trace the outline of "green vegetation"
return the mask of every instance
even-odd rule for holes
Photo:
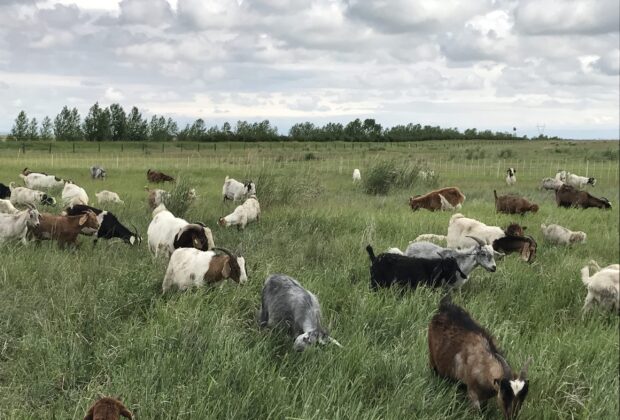
[[[445,233],[451,213],[411,212],[406,203],[411,195],[427,192],[430,187],[419,182],[391,190],[387,196],[366,195],[351,179],[353,168],[360,168],[363,181],[380,161],[393,162],[396,167],[433,169],[444,186],[459,186],[468,197],[461,212],[489,224],[504,226],[513,220],[522,223],[540,244],[535,262],[529,265],[510,255],[498,263],[495,274],[477,269],[454,298],[495,335],[510,364],[517,369],[531,354],[530,391],[521,414],[524,419],[588,418],[615,419],[619,411],[619,316],[596,311],[584,317],[580,311],[586,293],[578,272],[591,258],[603,265],[618,263],[618,160],[584,162],[584,151],[601,155],[610,149],[617,158],[618,142],[578,142],[559,156],[550,142],[443,141],[412,144],[222,143],[214,145],[179,143],[149,145],[126,143],[80,143],[53,143],[28,143],[25,155],[16,143],[0,143],[0,182],[20,181],[18,174],[25,166],[74,180],[94,198],[95,192],[105,189],[117,192],[127,204],[108,207],[128,226],[134,223],[144,238],[140,246],[101,241],[93,248],[90,238],[80,237],[80,249],[63,251],[50,241],[37,246],[8,245],[0,249],[0,417],[10,419],[81,419],[93,400],[102,395],[119,396],[140,419],[302,418],[307,419],[494,419],[502,417],[493,400],[481,414],[474,412],[459,385],[436,377],[429,368],[426,329],[443,292],[424,288],[408,294],[389,290],[370,293],[366,245],[370,242],[378,253],[394,245],[402,249],[421,233]],[[213,231],[216,244],[244,253],[250,281],[241,287],[230,284],[162,296],[160,288],[167,263],[151,259],[146,244],[146,230],[150,220],[144,187],[149,166],[180,178],[185,187],[195,187],[199,198],[187,208],[186,219],[205,222]],[[293,339],[276,331],[261,331],[255,323],[263,280],[273,272],[290,274],[315,293],[321,301],[325,325],[344,347],[326,346],[296,354],[292,349]],[[612,211],[557,209],[551,193],[538,190],[540,178],[554,175],[558,168],[599,178],[591,193],[611,199]],[[235,203],[222,203],[221,188],[225,176],[255,180],[263,212],[260,220],[242,232],[217,226],[218,218],[234,210]],[[517,192],[540,204],[539,213],[522,217],[495,214],[492,191]],[[555,223],[588,233],[588,243],[567,248],[547,245],[540,236],[540,223]],[[96,163],[108,168],[108,180],[90,180],[87,167]],[[509,188],[503,180],[508,166],[518,169],[518,184]],[[484,147],[486,159],[463,159],[465,149]],[[514,150],[514,159],[497,159],[503,149]],[[309,151],[321,159],[303,159]]]

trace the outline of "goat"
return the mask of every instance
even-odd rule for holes
[[[230,178],[226,176],[222,189],[223,201],[230,200],[235,201],[239,201],[247,197],[252,195],[256,195],[256,187],[255,183],[250,180],[244,183],[242,183],[234,179]]]
[[[410,245],[414,242],[445,242],[447,238],[446,237],[445,235],[427,234],[422,234],[418,236],[408,245]]]
[[[526,198],[514,195],[510,195],[498,196],[496,190],[494,190],[495,203],[496,211],[498,212],[510,214],[519,214],[523,215],[527,212],[530,211],[534,213],[538,211],[539,207],[538,205],[527,200]]]
[[[356,168],[356,169],[353,170],[353,174],[352,176],[353,182],[357,182],[361,181],[361,175],[360,170]]]
[[[511,224],[505,231],[501,228],[496,226],[489,226],[474,219],[466,218],[463,214],[457,213],[450,218],[447,236],[447,248],[468,248],[476,245],[476,241],[472,237],[478,238],[488,245],[492,245],[493,241],[510,233],[523,235],[523,229],[517,224]]]
[[[460,287],[466,282],[471,272],[479,265],[489,272],[495,272],[497,267],[494,256],[503,256],[494,250],[491,246],[486,244],[477,238],[471,237],[477,243],[474,247],[463,250],[455,250],[447,248],[443,248],[430,242],[413,242],[408,245],[404,254],[409,257],[429,259],[453,258],[459,267],[459,271],[466,275],[462,276],[457,272],[457,278],[452,287]]]
[[[0,184],[0,199],[6,199],[10,198],[11,193],[11,189],[7,186],[1,183]]]
[[[167,258],[178,248],[194,248],[205,251],[214,248],[214,243],[212,233],[210,229],[201,224],[195,223],[191,224],[185,220],[176,217],[166,209],[165,205],[161,204],[153,212],[153,218],[147,229],[149,249],[156,257],[162,252]]]
[[[117,193],[105,190],[103,190],[95,194],[98,204],[111,203],[124,204],[124,201],[120,199],[119,195]]]
[[[244,257],[234,255],[228,250],[221,248],[214,248],[209,251],[204,251],[192,248],[179,248],[173,252],[168,265],[162,286],[162,293],[166,293],[172,285],[176,285],[178,289],[183,291],[190,287],[201,287],[205,282],[209,284],[214,284],[229,278],[235,282],[241,284],[245,283],[247,280]],[[216,254],[217,249],[225,254],[221,255]]]
[[[592,177],[587,177],[579,176],[571,173],[567,174],[565,183],[578,189],[583,189],[588,185],[595,186],[596,182],[596,178]]]
[[[589,311],[595,302],[607,310],[611,310],[620,313],[620,273],[618,264],[611,265],[601,269],[595,261],[591,261],[597,270],[590,277],[588,265],[581,269],[581,276],[583,284],[587,287],[588,292],[584,303],[583,310],[585,312]]]
[[[604,209],[610,209],[612,206],[608,199],[604,197],[598,198],[591,195],[585,191],[580,191],[569,185],[564,184],[556,191],[555,196],[558,207],[566,207],[564,208],[576,207],[584,209],[594,207]]]
[[[96,166],[92,166],[89,168],[92,180],[93,179],[104,179],[107,177],[107,173],[105,169],[98,165],[94,165]]]
[[[546,224],[541,224],[541,230],[546,241],[558,245],[569,245],[575,243],[586,243],[587,236],[585,232],[579,231],[574,232],[566,228],[556,224],[544,225]]]
[[[432,191],[424,195],[417,195],[410,198],[409,202],[412,212],[422,208],[432,211],[441,210],[449,210],[460,209],[466,198],[464,194],[456,187],[448,187],[433,191]]]
[[[101,398],[92,405],[86,414],[83,420],[119,420],[121,416],[131,419],[133,418],[132,414],[119,399],[107,397]]]
[[[418,170],[418,175],[422,181],[426,181],[431,178],[435,176],[435,174],[434,170],[420,170],[419,172]]]
[[[219,219],[220,226],[228,227],[229,226],[236,225],[239,231],[240,230],[244,229],[247,224],[255,220],[258,221],[260,216],[260,205],[255,195],[251,195],[242,205],[236,207],[233,213]]]
[[[149,209],[153,210],[161,204],[166,204],[166,200],[170,199],[170,193],[162,189],[149,189],[146,185],[144,190],[148,192],[147,198],[147,202]]]
[[[47,213],[41,213],[39,220],[39,225],[31,229],[32,236],[38,240],[50,239],[56,240],[61,248],[68,244],[77,245],[77,239],[80,232],[84,230],[91,234],[96,233],[100,225],[96,215],[92,211],[88,211],[87,213],[75,216],[60,216]]]
[[[0,199],[0,213],[15,214],[19,212],[13,205],[9,200],[4,199]]]
[[[96,244],[99,238],[106,239],[119,238],[125,242],[125,243],[133,245],[141,242],[141,237],[139,236],[135,227],[133,232],[120,223],[120,222],[114,214],[110,212],[101,210],[93,207],[82,205],[76,205],[65,210],[64,214],[72,216],[84,214],[90,211],[96,214],[100,225],[95,235],[94,244]],[[81,234],[89,234],[86,232],[82,231]]]
[[[548,190],[552,190],[557,191],[563,184],[564,186],[564,182],[554,178],[547,177],[542,179],[540,188],[543,189]]]
[[[511,186],[515,184],[517,180],[516,177],[516,169],[515,169],[511,167],[507,169],[506,183],[507,185]]]
[[[519,252],[521,259],[529,263],[532,263],[535,257],[537,248],[537,244],[533,237],[529,236],[517,236],[509,235],[497,239],[493,241],[492,248],[496,251],[507,255],[515,252]]]
[[[34,208],[29,208],[29,209],[21,211],[15,214],[10,214],[0,213],[0,244],[15,240],[21,240],[22,243],[27,244],[27,233],[30,228],[36,228],[39,224],[39,212]]]
[[[555,179],[564,183],[566,182],[568,174],[569,174],[568,172],[564,170],[561,170],[557,172],[555,176]]]
[[[42,173],[30,172],[25,176],[22,172],[19,176],[24,180],[25,187],[32,189],[46,189],[59,188],[64,186],[67,181],[64,180],[55,176]]]
[[[429,357],[431,368],[440,376],[459,381],[467,386],[467,394],[473,405],[479,411],[482,403],[495,396],[506,420],[516,417],[527,395],[529,388],[529,382],[527,378],[528,367],[531,362],[531,356],[524,364],[519,375],[515,375],[503,356],[493,336],[481,326],[462,308],[452,303],[448,295],[440,301],[438,311],[431,319],[428,330]]]
[[[296,336],[293,347],[295,351],[304,351],[307,347],[316,343],[326,344],[331,342],[339,347],[343,346],[330,336],[328,331],[321,324],[321,311],[319,301],[315,295],[301,286],[299,282],[291,277],[281,274],[272,274],[267,277],[262,290],[261,299],[261,307],[259,317],[259,327],[274,327],[278,325],[286,326],[292,334]]]
[[[10,200],[13,205],[21,205],[34,206],[38,204],[47,205],[55,205],[56,202],[55,198],[42,191],[34,190],[24,187],[15,187],[15,183],[11,182],[9,186],[11,191]]]
[[[86,191],[82,188],[73,183],[67,182],[64,187],[62,193],[62,199],[64,205],[70,207],[76,205],[88,205],[89,199]]]
[[[423,284],[434,287],[438,287],[444,284],[452,286],[459,280],[458,275],[460,273],[462,279],[467,279],[467,275],[462,272],[455,259],[451,257],[436,259],[431,259],[411,257],[392,253],[385,253],[375,256],[372,248],[369,244],[366,248],[369,255],[371,263],[370,270],[370,286],[372,290],[376,290],[380,287],[387,288],[395,284],[403,286],[408,286],[414,290],[418,285]]]
[[[162,172],[149,169],[147,171],[147,180],[150,182],[155,183],[170,182],[174,182],[174,178]]]

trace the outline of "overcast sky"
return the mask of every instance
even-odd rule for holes
[[[545,134],[575,137],[619,138],[619,0],[249,0],[100,0],[26,1],[0,0],[0,132],[9,131],[19,110],[24,109],[32,117],[56,116],[64,104],[77,107],[84,116],[95,100],[104,105],[119,101],[126,109],[135,104],[147,115],[164,114],[184,123],[202,117],[209,126],[227,121],[269,119],[285,134],[293,122],[312,121],[321,124],[330,121],[346,122],[355,118],[374,118],[385,126],[411,122],[452,127],[510,131],[515,125],[520,133],[535,135],[543,124]]]

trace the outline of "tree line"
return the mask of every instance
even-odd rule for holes
[[[36,118],[29,119],[25,111],[20,111],[7,139],[20,142],[40,140],[77,141],[142,141],[163,142],[175,140],[205,142],[234,141],[252,142],[269,141],[314,141],[318,142],[341,141],[360,142],[365,141],[396,142],[433,140],[476,139],[500,140],[515,139],[527,139],[527,135],[518,137],[512,133],[487,130],[479,131],[474,128],[461,131],[456,128],[446,128],[412,123],[385,128],[373,119],[355,119],[346,124],[331,122],[321,126],[308,122],[296,123],[290,129],[287,135],[278,134],[278,129],[267,120],[257,122],[237,121],[233,126],[229,122],[208,127],[204,120],[200,118],[180,129],[175,121],[169,117],[154,115],[149,119],[145,118],[137,107],[133,107],[127,113],[120,104],[115,103],[103,108],[96,102],[89,110],[88,114],[82,119],[77,109],[64,106],[53,121],[47,116],[39,123]]]

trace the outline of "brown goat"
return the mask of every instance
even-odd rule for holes
[[[56,240],[60,247],[70,244],[77,245],[77,240],[78,236],[82,231],[88,234],[91,230],[93,234],[98,231],[100,224],[95,213],[88,210],[85,214],[73,216],[59,216],[46,213],[41,213],[39,219],[40,223],[37,227],[32,229],[32,235],[39,240],[49,239]]]
[[[417,195],[410,198],[409,203],[410,206],[413,211],[423,208],[430,211],[445,210],[452,210],[460,208],[466,197],[457,187],[448,187],[430,192],[424,195]]]
[[[147,171],[147,180],[150,182],[155,183],[170,182],[174,182],[174,178],[162,172],[149,169]]]
[[[556,202],[559,207],[564,207],[568,208],[572,207],[587,208],[593,207],[605,209],[611,209],[611,204],[608,199],[604,197],[598,198],[593,196],[587,192],[578,190],[570,185],[564,184],[555,192]]]
[[[218,255],[213,256],[209,264],[208,270],[205,274],[204,279],[206,283],[216,283],[224,279],[229,278],[235,282],[240,284],[241,269],[237,260],[229,251],[222,248],[213,248],[219,250],[225,253],[225,255]]]
[[[530,211],[534,213],[538,211],[539,207],[538,205],[527,200],[526,198],[515,195],[506,195],[498,197],[496,191],[494,190],[496,212],[512,214],[519,214],[523,215],[527,212]]]
[[[120,400],[108,397],[103,397],[93,404],[85,415],[84,420],[119,420],[121,416],[131,419],[133,418],[132,414]]]
[[[505,254],[510,254],[515,252],[519,252],[522,260],[532,264],[536,254],[537,246],[536,241],[530,236],[517,236],[510,235],[497,239],[493,242],[492,246],[495,251],[504,253]]]
[[[504,232],[506,236],[524,236],[524,232],[527,228],[528,227],[524,226],[523,227],[516,223],[510,223],[512,224],[508,225]]]
[[[441,376],[460,381],[467,386],[467,393],[475,408],[480,409],[480,403],[497,396],[499,406],[503,413],[505,419],[515,418],[528,392],[527,370],[530,358],[524,365],[519,375],[514,375],[501,353],[495,340],[488,331],[478,324],[465,310],[451,302],[449,295],[441,300],[437,314],[431,320],[428,331],[428,336],[430,363],[435,372]]]
[[[147,199],[147,203],[150,210],[154,210],[157,206],[161,204],[165,204],[166,199],[171,195],[167,191],[160,189],[151,189],[147,186],[145,186],[144,190],[148,192]]]

